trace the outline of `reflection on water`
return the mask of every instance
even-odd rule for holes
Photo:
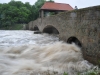
[[[55,36],[50,35],[46,34],[34,34],[34,32],[32,31],[9,31],[1,30],[0,33],[0,75],[63,75],[64,72],[66,72],[70,75],[76,75],[78,71],[79,72],[82,72],[87,71],[85,70],[92,68],[90,67],[94,66],[87,61],[83,59],[82,54],[80,48],[79,48],[74,44],[68,44],[61,41],[57,41],[60,40]]]

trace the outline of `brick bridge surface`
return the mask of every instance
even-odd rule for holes
[[[92,7],[81,9],[71,11],[67,12],[60,13],[56,15],[48,17],[40,18],[37,19],[37,20],[29,22],[27,26],[26,25],[26,29],[33,30],[36,25],[42,33],[44,29],[49,27],[52,26],[58,30],[59,34],[59,39],[62,40],[66,41],[69,37],[74,36],[80,40],[83,46],[82,50],[84,58],[91,62],[95,64],[98,64],[98,62],[100,59],[100,6],[96,6]]]

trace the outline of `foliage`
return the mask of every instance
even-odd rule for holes
[[[68,73],[64,72],[64,74],[62,75],[68,75]]]
[[[79,72],[75,75],[100,75],[100,68],[97,66],[91,69],[81,73]],[[68,75],[68,73],[64,72],[64,74],[62,75]]]
[[[49,2],[55,2],[53,0],[49,0]]]
[[[82,75],[99,75],[100,73],[100,68],[98,67],[94,67],[94,68],[83,73]]]
[[[29,2],[24,3],[20,1],[11,0],[9,3],[5,3],[1,4],[0,2],[0,30],[3,26],[3,29],[5,26],[5,29],[9,29],[7,28],[11,27],[16,24],[23,24],[28,23],[33,20],[37,19],[39,16],[39,11],[41,7],[46,1],[47,0],[37,0],[34,5],[30,5]],[[53,0],[49,0],[51,1]]]

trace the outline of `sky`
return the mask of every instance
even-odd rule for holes
[[[55,2],[60,3],[64,3],[69,4],[74,8],[76,5],[79,9],[82,8],[86,8],[87,7],[100,5],[100,0],[54,0]],[[22,1],[23,3],[28,2],[32,5],[34,5],[34,3],[38,0],[14,0],[17,1]],[[12,0],[0,0],[0,3],[7,3],[11,1]]]

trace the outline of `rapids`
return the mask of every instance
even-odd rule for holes
[[[74,43],[72,44],[68,44],[61,41],[60,42],[58,37],[47,34],[34,34],[34,32],[32,31],[26,31],[22,30],[18,31],[12,30],[13,31],[6,30],[8,31],[2,30],[0,30],[0,75],[63,75],[64,72],[68,73],[70,75],[77,75],[78,72],[85,72],[87,70],[92,68],[94,66],[88,62],[89,61],[84,60],[82,54],[81,49],[77,47]]]

